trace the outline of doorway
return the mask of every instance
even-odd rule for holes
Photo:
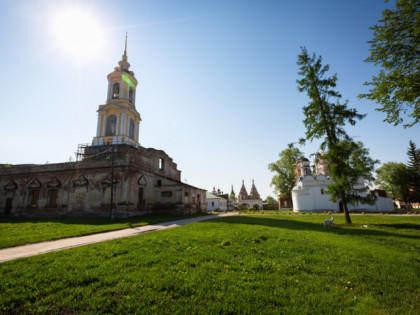
[[[144,189],[143,187],[139,187],[138,198],[138,206],[141,210],[143,208],[144,202]]]
[[[12,208],[12,206],[13,198],[6,198],[5,207],[5,215],[10,215]]]

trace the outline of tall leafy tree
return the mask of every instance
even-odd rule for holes
[[[332,184],[328,186],[328,192],[334,202],[340,200],[347,224],[352,222],[348,210],[348,204],[355,204],[359,202],[370,203],[375,202],[371,195],[363,196],[362,192],[367,191],[367,186],[360,183],[360,175],[364,175],[367,181],[372,180],[371,173],[376,162],[369,157],[368,150],[364,148],[362,144],[353,142],[344,129],[347,123],[355,125],[356,121],[362,119],[365,115],[358,114],[356,109],[351,109],[347,107],[348,102],[341,103],[341,94],[335,90],[337,79],[336,73],[331,77],[325,76],[329,69],[329,65],[322,65],[322,57],[315,54],[309,55],[305,47],[298,56],[299,74],[301,78],[297,80],[299,92],[306,92],[310,99],[309,104],[302,109],[305,115],[304,123],[306,130],[306,138],[300,141],[304,142],[307,140],[322,139],[321,150],[328,150],[326,157],[329,161]]]
[[[266,200],[264,201],[267,202],[269,204],[276,204],[279,202],[271,196],[267,196]]]
[[[370,45],[370,55],[365,61],[373,64],[382,68],[377,76],[373,76],[371,81],[364,84],[371,87],[368,93],[359,95],[360,98],[365,98],[375,101],[382,106],[376,110],[386,113],[386,117],[384,121],[397,125],[403,122],[402,113],[408,114],[412,121],[403,126],[409,128],[420,121],[420,7],[420,0],[397,0],[395,10],[384,10],[378,24],[370,28],[373,32],[373,39],[368,42]]]
[[[409,182],[410,188],[410,202],[420,202],[420,149],[417,148],[414,142],[410,140],[409,144],[409,148],[407,154],[409,160],[407,164],[408,175],[410,183]]]
[[[385,190],[393,198],[402,199],[407,205],[410,200],[410,179],[408,170],[407,166],[403,163],[393,162],[387,162],[380,167],[376,170],[377,176],[375,184],[381,189]]]
[[[296,180],[294,170],[294,165],[297,161],[303,157],[303,153],[291,143],[289,143],[287,148],[279,153],[279,160],[268,165],[268,169],[276,174],[272,177],[271,185],[275,190],[276,193],[283,197],[291,197],[291,192],[295,184]]]

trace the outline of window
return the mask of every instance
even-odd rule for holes
[[[134,122],[131,118],[129,124],[129,137],[132,139],[134,139]]]
[[[28,198],[28,207],[31,208],[36,208],[39,196],[39,190],[30,190]]]
[[[106,126],[106,136],[114,136],[116,133],[116,116],[114,115],[110,115],[109,117],[108,115]]]
[[[143,203],[144,198],[143,194],[144,196],[144,191],[143,187],[140,187],[139,189],[138,198],[138,202],[141,206]]]
[[[54,189],[48,191],[47,203],[47,207],[50,208],[56,208],[57,206],[57,202],[58,190]]]
[[[186,191],[184,194],[185,197],[188,197],[189,195],[188,191],[187,193]]]
[[[129,93],[129,100],[132,104],[133,102],[133,90],[130,86]]]
[[[112,91],[112,99],[118,99],[119,97],[120,90],[120,86],[119,83],[115,83],[113,86]]]
[[[161,194],[162,197],[172,197],[172,191],[162,191]]]
[[[212,206],[213,208],[214,206],[214,202],[211,202]]]
[[[164,170],[164,160],[161,158],[159,158],[159,170]]]
[[[324,190],[325,189],[321,188],[321,194],[324,194]]]
[[[162,181],[161,180],[157,180],[157,186],[162,186]]]
[[[5,214],[8,215],[10,214],[13,206],[13,198],[8,197],[7,199],[6,197],[5,204]]]

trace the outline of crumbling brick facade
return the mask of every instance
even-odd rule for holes
[[[180,182],[181,174],[174,162],[164,151],[141,147],[136,148],[129,145],[122,144],[109,146],[89,146],[84,149],[84,157],[81,161],[64,163],[40,165],[29,164],[23,165],[0,165],[0,215],[19,216],[25,215],[36,216],[78,215],[87,216],[110,216],[112,147],[114,147],[113,214],[117,216],[130,216],[151,213],[166,212],[182,214],[189,214],[205,212],[206,206],[206,191]]]

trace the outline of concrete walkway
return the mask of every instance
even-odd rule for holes
[[[113,231],[95,234],[78,237],[68,238],[25,245],[8,248],[0,249],[0,263],[3,262],[25,257],[33,256],[50,252],[76,247],[107,241],[115,239],[129,237],[148,232],[167,229],[182,226],[190,223],[213,219],[228,216],[235,215],[238,213],[224,213],[226,214],[211,215],[161,223],[160,224],[150,225]]]

